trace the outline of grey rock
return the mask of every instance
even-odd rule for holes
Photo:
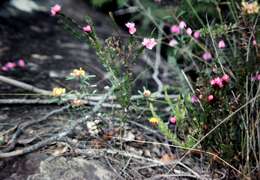
[[[111,172],[111,171],[100,164],[100,163],[93,160],[86,160],[80,157],[74,158],[57,157],[53,159],[49,160],[42,161],[39,168],[40,172],[36,174],[32,175],[31,175],[26,179],[29,180],[56,180],[60,179],[65,180],[108,180],[115,179],[112,177],[116,177]]]
[[[11,0],[10,4],[14,7],[22,11],[27,12],[37,11],[41,11],[45,10],[46,12],[46,8],[38,5],[37,3],[31,0]]]

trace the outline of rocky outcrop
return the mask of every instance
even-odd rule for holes
[[[98,162],[91,160],[86,160],[80,157],[74,158],[56,157],[55,159],[42,161],[39,168],[39,173],[32,175],[31,175],[26,179],[29,180],[56,180],[60,179],[65,180],[108,180],[115,179],[112,177],[116,176],[113,173],[103,166]]]

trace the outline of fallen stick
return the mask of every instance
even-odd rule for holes
[[[28,84],[26,83],[24,83],[20,81],[15,80],[11,78],[0,75],[0,81],[1,81],[8,84],[18,87],[22,88],[26,90],[30,91],[44,95],[51,95],[51,92],[49,91],[44,90]]]
[[[62,103],[58,102],[55,102],[51,100],[47,99],[42,99],[36,98],[38,99],[0,99],[0,104],[8,105],[11,104],[17,104],[15,105],[22,104],[29,105],[33,104],[44,105],[49,105],[53,104],[57,105]],[[104,103],[103,102],[102,107],[107,108],[120,108],[122,107],[118,104]],[[82,100],[82,105],[89,105],[94,106],[99,102],[95,101]],[[63,102],[66,103],[71,100],[67,100],[69,101]]]
[[[47,90],[41,89],[29,84],[7,77],[0,75],[0,81],[26,90],[34,92],[39,94],[44,95],[50,96],[52,93],[52,92]],[[99,94],[101,95],[89,96],[88,96],[86,100],[91,101],[98,101],[102,99],[104,95],[105,94]],[[165,97],[164,95],[157,92],[156,92],[151,95],[151,98],[160,99],[166,98]],[[131,96],[130,100],[136,100],[145,98],[142,96],[144,95],[134,95],[132,96]],[[169,98],[176,99],[180,95],[172,94],[174,95],[169,95]],[[110,96],[106,99],[111,100],[116,100],[116,96]],[[36,105],[37,103],[37,101],[42,102],[48,104],[48,100],[44,101],[42,101],[38,99],[35,100]],[[19,102],[15,100],[14,100],[14,102]],[[11,105],[11,100],[10,103]],[[6,102],[8,102],[7,100]]]

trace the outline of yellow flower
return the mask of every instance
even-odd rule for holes
[[[74,69],[71,73],[70,75],[76,77],[84,77],[85,75],[85,69],[84,71],[81,67],[80,69]]]
[[[259,6],[257,1],[252,2],[248,2],[242,1],[242,9],[245,14],[254,14],[259,12],[260,6]]]
[[[149,122],[154,125],[157,125],[160,121],[160,119],[156,117],[153,117],[149,119]]]
[[[143,96],[146,97],[150,97],[151,95],[151,91],[145,89],[143,93]]]
[[[63,95],[61,94],[65,94],[66,90],[65,88],[53,88],[52,95],[53,96],[57,97]]]

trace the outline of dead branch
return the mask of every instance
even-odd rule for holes
[[[47,91],[36,87],[20,81],[15,80],[11,78],[0,75],[0,81],[1,81],[8,84],[18,87],[22,88],[23,89],[37,93],[44,95],[49,95],[52,93],[49,91]]]

